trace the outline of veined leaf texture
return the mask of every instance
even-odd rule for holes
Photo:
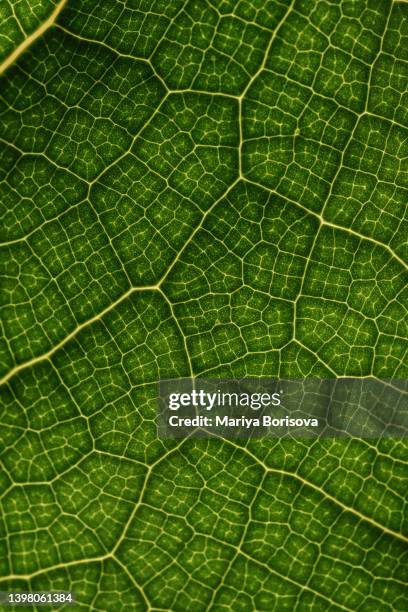
[[[73,590],[76,598],[72,611],[143,611],[390,612],[407,610],[407,443],[402,440],[270,440],[159,440],[155,427],[157,379],[185,377],[407,377],[407,309],[408,3],[388,0],[0,0],[0,168],[1,246],[0,591]]]

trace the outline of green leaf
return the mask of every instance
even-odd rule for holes
[[[217,610],[404,612],[407,608],[407,444],[401,439],[375,440],[158,440],[155,427],[157,379],[187,377],[407,377],[407,211],[408,3],[388,0],[157,0],[34,2],[4,0],[0,10],[0,241],[1,307],[0,590],[74,590],[77,610],[173,610],[177,612]]]
[[[25,0],[3,0],[1,6],[0,43],[0,60],[10,65],[21,53],[39,34],[53,23],[58,14],[65,4],[64,0],[60,2],[56,0],[37,0],[33,1]]]

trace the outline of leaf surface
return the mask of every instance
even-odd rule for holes
[[[1,411],[1,450],[0,589],[74,590],[77,610],[217,610],[402,612],[407,609],[407,444],[402,440],[158,440],[155,426],[157,379],[185,377],[407,377],[407,45],[408,3],[385,0],[231,0],[115,1],[68,0],[65,6],[52,2],[2,2],[3,24],[0,33],[0,123]]]

